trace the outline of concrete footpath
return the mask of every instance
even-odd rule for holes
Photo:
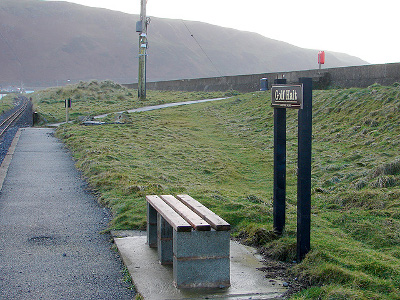
[[[18,143],[14,138],[15,149],[11,160],[12,149],[3,162],[0,175],[4,180],[0,196],[0,299],[132,299],[134,294],[123,280],[122,270],[123,266],[116,251],[111,249],[111,236],[99,233],[106,228],[110,217],[107,211],[99,206],[95,197],[87,191],[87,186],[76,170],[70,155],[61,142],[53,136],[54,129],[27,128],[19,131],[20,135]]]
[[[87,190],[87,186],[76,169],[70,154],[61,142],[53,136],[54,129],[42,128],[26,128],[18,131],[11,148],[0,168],[0,247],[0,299],[133,299],[134,294],[123,281],[121,273],[123,266],[117,252],[111,249],[111,235],[99,233],[107,227],[110,217],[107,210],[100,207],[95,197]],[[263,273],[257,269],[263,266],[253,249],[231,241],[231,287],[227,289],[189,291],[176,289],[172,282],[172,267],[158,264],[157,251],[146,246],[146,238],[143,232],[113,232],[115,243],[122,258],[130,273],[138,291],[146,300],[189,299],[270,299],[280,298],[287,290],[280,281],[266,279]]]

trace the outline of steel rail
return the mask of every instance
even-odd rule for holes
[[[25,98],[23,103],[20,108],[17,109],[14,113],[9,116],[4,120],[0,123],[0,132],[0,137],[3,136],[3,135],[8,128],[13,124],[15,120],[17,120],[26,109],[27,109],[29,100]],[[3,127],[4,125],[4,129]]]

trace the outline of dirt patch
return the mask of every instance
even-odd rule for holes
[[[243,231],[236,236],[235,240],[245,245],[255,247],[262,256],[264,260],[263,262],[265,266],[257,269],[265,273],[265,278],[268,278],[272,284],[276,280],[282,281],[288,289],[285,294],[277,299],[287,299],[292,295],[311,286],[308,280],[300,279],[290,270],[296,265],[296,262],[290,262],[292,263],[277,260],[269,248],[261,246],[268,242],[272,241],[278,238],[278,236],[272,232],[263,229],[259,229],[250,236],[248,233]]]
[[[288,287],[288,291],[279,299],[288,299],[292,295],[310,286],[307,281],[299,279],[290,272],[290,270],[296,263],[290,263],[278,261],[268,257],[266,253],[262,253],[264,260],[265,267],[259,268],[259,270],[265,272],[265,277],[270,279],[270,282],[273,282],[274,279],[279,280],[284,282],[284,285]]]

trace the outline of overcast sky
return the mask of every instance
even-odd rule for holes
[[[241,30],[256,32],[267,37],[290,43],[300,47],[328,51],[341,52],[356,56],[371,63],[385,63],[400,62],[400,51],[399,28],[400,0],[384,0],[376,1],[354,0],[337,0],[333,1],[315,0],[287,0],[283,1],[275,0],[147,0],[147,16],[200,21]],[[140,0],[68,0],[72,2],[95,7],[100,7],[135,14],[140,14]]]

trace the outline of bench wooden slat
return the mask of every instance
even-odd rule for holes
[[[196,200],[190,196],[185,194],[183,195],[177,195],[177,198],[180,200],[187,206],[197,214],[207,221],[215,230],[220,231],[225,231],[230,230],[230,224],[228,223],[216,214]]]
[[[177,232],[189,232],[192,230],[192,226],[186,221],[177,213],[166,203],[159,197],[156,195],[147,195],[146,200],[152,205],[154,209],[156,209],[158,213],[160,213]]]
[[[209,223],[208,223],[201,217],[178,199],[171,195],[161,195],[160,198],[166,202],[169,205],[183,218],[197,230],[200,231],[210,231],[211,227]]]

